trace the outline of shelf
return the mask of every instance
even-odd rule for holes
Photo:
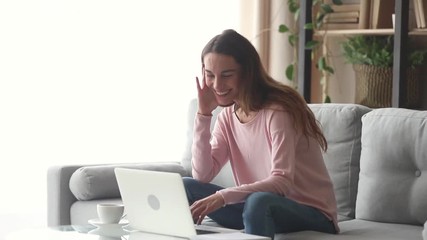
[[[331,36],[331,37],[335,36],[352,35],[391,35],[395,34],[395,33],[394,29],[350,29],[346,30],[324,30],[318,31],[314,34],[317,36],[326,34],[326,36]],[[423,36],[427,36],[427,29],[414,29],[407,34],[412,35],[416,36],[419,35]]]
[[[427,36],[427,29],[425,28],[421,29],[414,29],[407,34],[411,35],[415,35],[416,37],[416,35],[423,36]]]
[[[305,47],[307,43],[311,41],[314,37],[322,37],[326,32],[326,36],[341,36],[361,34],[370,35],[394,35],[394,46],[392,91],[392,107],[402,107],[407,96],[405,80],[406,76],[407,58],[409,35],[414,36],[427,36],[427,29],[418,29],[408,30],[409,8],[409,1],[405,0],[394,0],[395,4],[395,23],[396,28],[384,29],[360,29],[338,30],[328,30],[315,33],[312,30],[305,27],[307,23],[312,23],[312,12],[313,0],[300,0],[300,17],[298,26],[299,30],[298,39],[299,46],[298,51],[299,56],[298,61],[298,88],[301,94],[308,103],[310,102],[311,92],[311,58],[312,56],[311,49]]]

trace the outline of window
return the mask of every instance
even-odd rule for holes
[[[27,214],[35,212],[46,214],[46,170],[50,165],[156,161],[179,161],[183,152],[187,101],[196,96],[195,76],[201,73],[200,52],[210,38],[227,28],[238,28],[239,0],[173,0],[151,1],[129,0],[122,1],[104,0],[22,0],[2,2],[0,9],[0,156],[4,170],[0,177],[0,187],[9,197],[3,199],[0,208],[0,222],[9,223],[10,219],[4,219],[5,214]],[[45,215],[33,221],[38,224],[45,224]]]

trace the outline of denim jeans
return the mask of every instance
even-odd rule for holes
[[[274,240],[274,233],[286,233],[306,230],[310,230],[328,233],[336,233],[334,223],[318,210],[312,207],[300,204],[290,199],[273,193],[265,192],[256,192],[249,195],[244,203],[231,204],[217,210],[208,215],[213,220],[224,227],[236,229],[244,229],[246,233],[269,237]],[[190,205],[196,201],[215,193],[217,191],[223,189],[223,187],[208,183],[202,183],[192,178],[184,177],[183,180],[187,195]]]

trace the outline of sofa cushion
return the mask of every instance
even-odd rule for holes
[[[158,171],[175,172],[180,174],[183,176],[190,176],[179,163],[139,163],[137,164],[118,164],[102,165],[81,167],[73,173],[70,179],[69,186],[71,191],[78,200],[89,200],[107,198],[115,198],[120,197],[120,194],[114,171],[114,168],[119,167],[149,170]]]
[[[391,108],[373,110],[363,117],[361,165],[358,196],[356,206],[356,218],[384,222],[422,225],[427,219],[427,170],[427,111]]]
[[[276,234],[274,240],[421,240],[422,227],[418,226],[403,224],[382,223],[355,219],[353,220],[339,222],[338,224],[341,230],[339,234],[330,234],[312,231],[306,231],[284,234]]]
[[[328,143],[328,150],[324,155],[325,163],[333,183],[335,195],[337,200],[338,216],[339,221],[353,219],[355,215],[355,203],[356,199],[359,169],[359,163],[361,147],[360,139],[361,137],[361,117],[372,109],[356,104],[308,104],[317,119],[320,122],[323,132]]]

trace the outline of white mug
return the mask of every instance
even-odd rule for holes
[[[100,222],[108,224],[115,224],[119,223],[123,215],[124,211],[124,205],[120,204],[108,203],[100,203],[102,204],[97,204],[97,211]]]

